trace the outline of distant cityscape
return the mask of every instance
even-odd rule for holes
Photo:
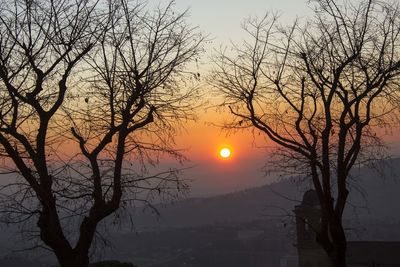
[[[168,205],[158,206],[160,217],[139,211],[133,212],[133,229],[127,221],[121,227],[111,228],[104,236],[109,239],[111,246],[95,251],[91,258],[93,262],[109,260],[131,263],[138,267],[178,267],[182,266],[203,267],[257,267],[261,266],[280,267],[298,267],[295,220],[293,210],[298,203],[287,199],[300,199],[306,187],[284,180],[272,184],[224,195],[200,199],[189,199]],[[354,193],[352,200],[353,207],[349,209],[345,222],[348,241],[372,240],[377,241],[400,241],[400,214],[396,212],[393,203],[400,203],[400,197],[396,192],[400,192],[400,184],[397,178],[377,179],[374,173],[364,167],[358,174],[363,177],[361,186],[370,192],[367,204]],[[19,228],[2,226],[0,233],[0,266],[17,267],[55,266],[55,258],[41,249],[16,252],[29,246],[28,242],[20,241]],[[400,166],[396,160],[392,171],[397,172]],[[287,213],[277,214],[276,206]],[[11,245],[9,240],[14,240]]]

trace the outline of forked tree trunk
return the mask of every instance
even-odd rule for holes
[[[57,257],[58,262],[60,266],[61,267],[87,267],[89,263],[89,260],[88,253],[77,253],[74,251],[65,252],[61,251],[54,251]]]
[[[57,258],[60,267],[87,267],[89,264],[89,251],[84,249],[79,250],[75,249],[66,249],[66,250],[60,247],[52,247],[53,250]],[[89,246],[90,248],[90,243]]]
[[[89,263],[89,252],[96,228],[96,223],[86,217],[81,224],[81,228],[79,240],[76,247],[72,248],[70,244],[64,235],[59,224],[59,221],[49,214],[42,212],[38,222],[38,226],[40,229],[40,235],[43,242],[52,249],[56,256],[60,267],[87,267]]]

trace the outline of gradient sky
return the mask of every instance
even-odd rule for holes
[[[250,131],[228,134],[212,124],[222,124],[229,114],[211,108],[200,112],[198,122],[187,124],[186,131],[177,136],[177,147],[188,149],[185,154],[192,160],[186,165],[192,165],[196,167],[186,172],[186,177],[192,180],[191,185],[192,196],[198,196],[211,195],[236,191],[246,188],[257,186],[271,182],[275,178],[265,175],[262,171],[269,153],[265,147],[272,144],[256,133],[254,138]],[[300,0],[189,0],[176,0],[176,11],[182,11],[189,8],[189,16],[186,20],[193,26],[199,26],[200,30],[209,36],[212,41],[206,45],[207,54],[203,58],[204,63],[200,70],[207,75],[207,70],[210,66],[208,62],[214,48],[226,45],[231,41],[238,42],[247,36],[241,29],[241,25],[244,19],[250,16],[263,16],[266,12],[272,10],[281,13],[280,24],[290,24],[297,18],[304,18],[313,14],[306,1]],[[234,148],[232,159],[224,161],[218,159],[218,147],[224,144],[228,144]],[[396,147],[396,152],[400,151],[399,138],[391,136],[388,140]],[[203,90],[208,90],[207,85],[203,84]],[[162,4],[167,3],[167,1],[161,1]],[[215,103],[215,98],[210,100]]]
[[[262,170],[269,153],[263,147],[270,145],[263,137],[258,135],[254,138],[250,131],[229,134],[213,124],[222,124],[228,118],[226,113],[210,108],[206,111],[201,111],[197,122],[188,124],[185,131],[177,137],[177,146],[187,149],[185,154],[192,160],[186,165],[195,165],[193,169],[187,171],[185,177],[191,179],[191,190],[193,195],[210,195],[235,191],[268,183],[273,179],[265,176]],[[176,8],[177,12],[189,9],[188,23],[194,26],[198,26],[202,32],[209,36],[210,42],[206,44],[206,54],[203,59],[204,64],[200,67],[202,72],[206,73],[209,66],[208,62],[214,48],[229,45],[230,41],[239,42],[246,36],[241,27],[242,22],[249,16],[262,16],[268,11],[272,10],[281,14],[281,23],[292,23],[296,17],[302,17],[312,13],[305,1],[300,0],[249,0],[245,1],[241,0],[176,0]],[[218,147],[224,144],[231,145],[234,151],[231,159],[223,161],[217,157]],[[203,90],[208,90],[207,85],[203,85]],[[214,99],[208,99],[212,102],[218,102]]]
[[[209,33],[211,37],[218,41],[227,42],[225,41],[241,39],[244,35],[240,30],[240,26],[245,18],[251,16],[262,16],[268,11],[275,11],[280,13],[283,23],[291,22],[297,17],[303,17],[308,14],[312,13],[305,0],[201,0],[176,0],[176,6],[178,10],[184,10],[189,8],[190,22],[195,25],[198,25],[204,32]]]

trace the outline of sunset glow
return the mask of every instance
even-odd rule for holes
[[[231,157],[232,152],[230,148],[226,147],[222,147],[219,151],[219,155],[223,158],[226,159],[230,157]]]

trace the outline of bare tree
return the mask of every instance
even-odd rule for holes
[[[185,67],[200,55],[203,38],[195,28],[189,27],[185,21],[185,13],[174,14],[172,2],[164,8],[160,7],[153,12],[148,11],[145,5],[137,4],[133,5],[127,1],[108,1],[100,6],[97,1],[85,0],[68,1],[60,0],[25,0],[5,1],[1,3],[0,20],[0,141],[3,173],[14,174],[13,181],[3,186],[2,219],[9,222],[37,221],[40,237],[45,246],[54,252],[61,266],[78,267],[88,265],[90,249],[100,222],[123,206],[141,201],[147,203],[152,195],[174,194],[187,188],[174,169],[154,175],[147,174],[142,166],[148,163],[155,164],[159,155],[165,153],[178,159],[182,159],[180,152],[173,147],[174,132],[180,121],[192,118],[193,110],[192,103],[198,91],[191,87]]]
[[[281,166],[293,172],[306,172],[311,178],[319,198],[322,213],[321,228],[317,230],[317,240],[331,260],[333,266],[346,266],[346,238],[342,218],[349,192],[348,184],[349,172],[355,165],[376,156],[382,145],[380,129],[397,123],[400,68],[400,12],[398,4],[372,0],[355,3],[349,1],[315,0],[315,16],[302,27],[298,21],[290,28],[277,27],[277,16],[268,14],[261,20],[248,20],[244,28],[250,35],[242,45],[234,45],[231,50],[221,51],[215,58],[215,67],[212,74],[212,82],[225,99],[223,105],[229,107],[234,119],[227,127],[235,128],[246,127],[256,129],[278,145],[276,155],[280,156]]]

